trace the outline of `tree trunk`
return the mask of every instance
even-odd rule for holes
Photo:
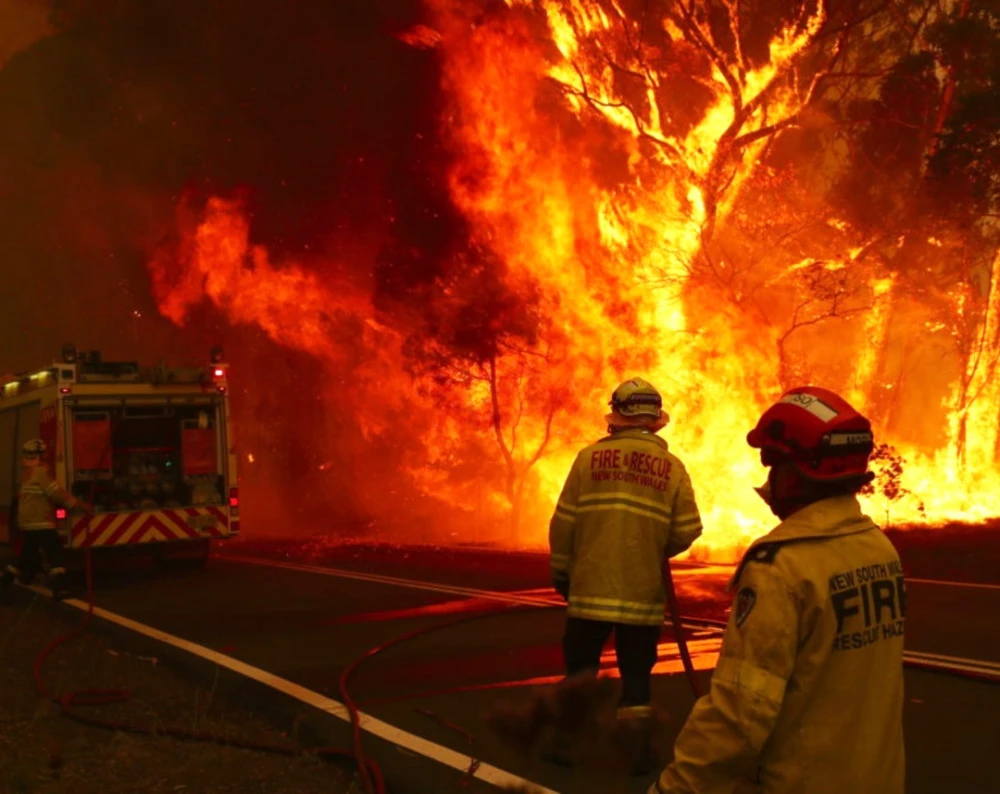
[[[514,494],[511,505],[509,532],[509,540],[516,543],[518,541],[520,533],[523,503],[523,496],[519,488],[518,491]]]
[[[966,462],[967,428],[968,420],[968,412],[964,410],[959,413],[959,420],[955,440],[955,446],[956,460],[958,464],[964,466]]]
[[[938,109],[932,129],[932,134],[925,150],[925,163],[936,153],[940,136],[953,110],[955,97],[958,85],[958,78],[954,66],[947,68],[945,80]],[[959,19],[966,20],[970,7],[970,0],[963,0],[959,10]]]
[[[881,385],[887,381],[888,361],[888,354],[891,338],[890,330],[894,325],[898,304],[895,290],[890,288],[884,299],[885,305],[878,317],[877,335],[873,339],[875,350],[874,359],[866,386],[867,396],[867,414],[869,419],[880,427],[887,428],[898,399],[904,377],[902,361],[892,390]]]

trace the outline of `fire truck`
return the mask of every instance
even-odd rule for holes
[[[236,457],[230,419],[226,365],[221,348],[213,348],[204,366],[181,368],[156,367],[144,368],[133,362],[104,362],[99,351],[78,352],[73,345],[65,345],[60,360],[34,372],[3,378],[0,382],[0,542],[19,548],[16,506],[22,444],[36,437],[46,442],[49,470],[76,497],[95,506],[93,515],[59,509],[56,513],[58,531],[66,549],[144,549],[161,558],[179,556],[205,563],[213,540],[231,538],[239,533],[239,500]]]

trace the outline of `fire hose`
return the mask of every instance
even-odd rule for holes
[[[353,744],[350,750],[338,748],[307,748],[237,739],[210,732],[165,726],[149,727],[125,721],[100,719],[80,712],[77,707],[109,705],[129,700],[133,693],[127,689],[97,689],[72,691],[57,696],[46,686],[42,672],[45,662],[53,651],[85,633],[94,613],[93,568],[91,547],[85,548],[85,569],[87,609],[80,626],[49,643],[36,657],[33,667],[35,687],[39,695],[57,704],[64,716],[85,725],[116,731],[151,736],[165,736],[181,740],[208,742],[255,751],[288,756],[311,754],[325,759],[336,757],[354,759],[366,794],[386,794],[384,778],[378,765],[366,756],[362,745],[360,713],[347,685],[351,675],[367,660],[391,647],[420,636],[485,617],[481,615],[469,616],[423,628],[397,636],[365,652],[346,667],[339,678],[339,694],[350,716]],[[478,759],[472,759],[463,782],[470,780],[479,765]],[[502,610],[506,615],[513,611],[538,608],[519,606]],[[431,712],[427,712],[428,716],[441,720]],[[445,723],[451,728],[462,731],[449,723]]]
[[[687,644],[683,624],[683,619],[681,615],[673,580],[671,564],[668,558],[663,567],[666,596],[676,641],[684,670],[693,694],[696,699],[701,696],[701,688],[699,684]]]
[[[59,705],[63,715],[82,724],[117,731],[153,736],[166,736],[183,740],[212,742],[218,744],[283,755],[300,755],[307,751],[320,756],[351,756],[351,752],[335,749],[323,748],[305,751],[300,748],[233,738],[206,731],[185,729],[168,726],[149,727],[124,721],[100,719],[80,712],[77,707],[108,705],[129,700],[134,695],[129,689],[94,689],[71,691],[58,695],[52,692],[45,684],[43,670],[47,658],[59,647],[81,636],[86,630],[92,618],[94,609],[92,559],[91,551],[88,547],[85,552],[85,569],[88,608],[79,626],[49,643],[34,659],[33,674],[36,691],[41,696]]]
[[[352,746],[350,750],[335,748],[307,748],[243,740],[210,732],[161,725],[154,728],[125,721],[101,719],[81,712],[78,707],[107,705],[124,702],[132,698],[133,694],[129,689],[95,689],[71,691],[56,696],[44,683],[43,670],[46,659],[58,648],[84,634],[94,614],[93,562],[92,547],[86,546],[84,552],[87,610],[79,627],[49,643],[36,657],[33,667],[35,688],[39,695],[57,704],[64,716],[84,725],[122,732],[151,736],[165,736],[179,740],[208,742],[255,751],[288,756],[311,754],[322,758],[349,757],[355,761],[366,794],[386,794],[384,777],[379,766],[366,756],[363,747],[360,713],[348,687],[350,678],[364,662],[390,648],[421,636],[488,617],[541,608],[562,608],[555,604],[535,606],[515,605],[492,611],[488,615],[478,614],[436,624],[399,635],[368,650],[345,667],[339,678],[338,687],[342,701],[349,714],[352,731]],[[677,641],[691,688],[697,697],[699,689],[686,641],[668,564],[665,568],[669,603]],[[425,714],[461,734],[472,744],[471,735],[424,709]],[[466,786],[471,780],[480,762],[473,756],[461,783]]]
[[[562,604],[548,604],[528,605],[507,605],[484,614],[471,615],[435,624],[396,636],[368,650],[345,668],[339,679],[339,688],[342,699],[350,714],[353,730],[355,758],[364,759],[361,736],[360,722],[357,705],[349,694],[348,683],[350,677],[363,662],[392,647],[427,634],[496,616],[541,609],[562,609]],[[669,562],[664,565],[667,598],[676,640],[689,684],[696,698],[700,696],[700,687],[686,641],[683,625],[684,619],[680,614]],[[421,709],[422,713],[463,735],[468,742],[472,744],[472,737],[459,727],[445,721],[432,712]],[[462,785],[468,785],[480,763],[477,758],[471,757],[469,766],[462,780]],[[384,794],[384,788],[377,786],[372,789],[366,788],[366,792],[374,791],[378,794]],[[364,770],[366,766],[359,761],[359,768]],[[372,781],[365,781],[367,787]]]

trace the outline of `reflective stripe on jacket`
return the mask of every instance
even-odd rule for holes
[[[623,429],[580,451],[566,481],[550,524],[551,573],[555,582],[569,582],[568,614],[573,617],[641,625],[657,625],[663,621],[665,605],[663,566],[665,558],[684,552],[702,532],[701,522],[689,475],[680,460],[669,452],[666,441],[644,429]]]
[[[730,586],[737,591],[709,694],[697,702],[676,742],[674,759],[650,791],[665,794],[844,794],[904,794],[903,697],[903,640],[905,589],[899,556],[888,539],[862,511],[855,496],[842,496],[819,501],[795,513],[748,550]]]
[[[60,483],[51,476],[44,465],[23,467],[21,474],[21,482],[18,500],[18,525],[21,530],[55,529],[55,506],[70,507],[77,503],[73,496],[63,489]]]

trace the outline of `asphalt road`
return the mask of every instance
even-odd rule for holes
[[[501,592],[514,601],[547,598],[548,562],[542,555],[491,552],[351,547],[318,549],[307,561],[288,560],[280,549],[241,546],[227,548],[227,554],[269,553],[272,559],[250,562],[216,557],[205,571],[99,573],[98,606],[224,653],[336,699],[338,675],[348,664],[385,641],[422,629],[462,621],[400,643],[366,660],[353,678],[351,690],[361,709],[391,724],[561,792],[643,792],[649,780],[626,780],[590,767],[575,772],[524,760],[501,744],[485,727],[485,714],[499,702],[524,701],[532,685],[556,680],[560,673],[561,609],[513,608],[489,593]],[[924,671],[908,671],[905,713],[910,794],[997,790],[992,764],[1000,735],[1000,687]],[[914,582],[909,585],[907,649],[1000,662],[1000,588]],[[654,696],[668,715],[661,740],[669,747],[692,705],[693,696],[679,665],[669,631],[665,631]],[[731,569],[679,567],[676,576],[684,613],[724,619],[729,602],[723,591]],[[392,792],[458,791],[461,773],[427,764],[429,779],[393,779],[391,752],[377,745],[375,758],[385,764]],[[694,649],[703,685],[714,662],[709,636],[695,636]],[[384,577],[403,577],[413,584],[389,583]],[[328,568],[354,573],[347,575],[325,575]],[[473,735],[474,751],[460,729]]]

